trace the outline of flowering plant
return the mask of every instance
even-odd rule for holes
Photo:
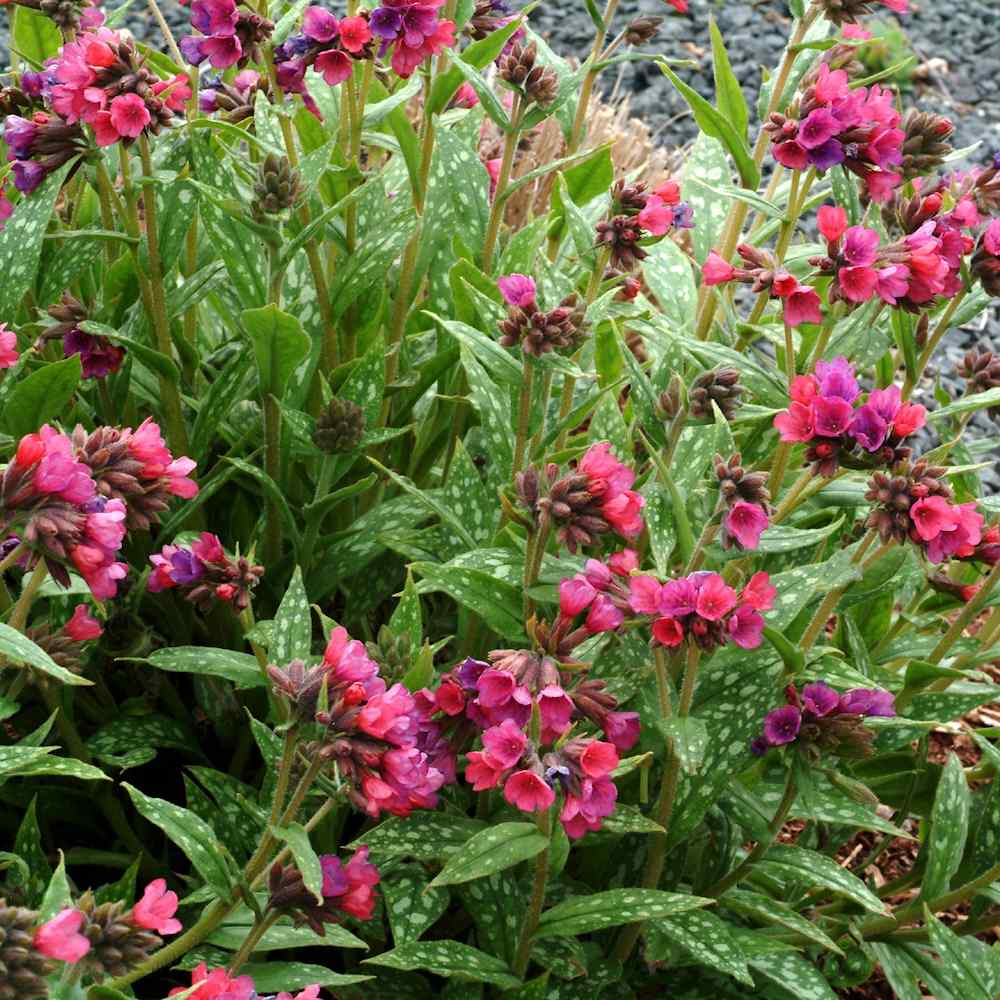
[[[597,10],[590,54],[567,61],[533,30],[531,10],[500,0],[388,0],[374,5],[192,0],[178,40],[152,0],[164,51],[138,44],[94,3],[6,0],[16,57],[0,88],[0,776],[6,805],[0,871],[0,1000],[150,998],[318,1000],[322,997],[834,996],[871,980],[899,996],[996,997],[1000,963],[987,935],[999,920],[996,663],[1000,655],[1000,525],[965,427],[975,412],[1000,413],[1000,362],[985,348],[964,355],[956,398],[931,384],[941,342],[1000,296],[1000,159],[954,172],[950,121],[901,107],[887,72],[865,77],[863,19],[879,6],[905,15],[908,0],[793,0],[789,44],[763,87],[755,124],[713,21],[714,99],[689,87],[680,61],[649,54],[662,17],[621,18],[616,0]],[[692,109],[700,134],[676,157],[606,138],[598,78],[610,65],[653,61]],[[665,17],[707,18],[706,3],[668,0]]]

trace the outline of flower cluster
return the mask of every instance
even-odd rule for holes
[[[970,269],[973,275],[978,278],[984,290],[993,297],[1000,297],[1000,217],[992,220],[983,232],[971,261]]]
[[[368,15],[371,33],[381,41],[378,54],[381,59],[391,49],[391,65],[394,72],[402,78],[408,78],[424,60],[455,45],[455,23],[450,20],[441,20],[438,14],[445,0],[387,0]]]
[[[748,472],[741,465],[741,456],[737,453],[726,462],[718,453],[715,457],[715,472],[720,485],[720,498],[726,509],[722,520],[721,545],[726,549],[734,546],[744,550],[752,550],[758,547],[761,535],[769,525],[770,495],[766,487],[767,474],[760,472]]]
[[[566,298],[554,309],[545,312],[537,305],[535,281],[530,277],[516,273],[499,278],[498,286],[508,307],[507,317],[498,324],[501,335],[500,342],[505,347],[519,346],[524,353],[537,357],[554,350],[574,349],[580,341],[582,317],[575,294]]]
[[[822,323],[821,299],[815,289],[800,283],[796,277],[782,268],[776,256],[769,250],[741,244],[736,249],[746,266],[736,268],[712,249],[702,266],[702,278],[705,285],[712,286],[734,281],[750,284],[754,293],[769,292],[771,297],[780,299],[783,304],[783,319],[786,326],[795,327],[805,323]]]
[[[202,962],[191,971],[191,983],[189,987],[178,987],[171,990],[168,997],[184,994],[186,1000],[319,1000],[320,986],[315,984],[306,987],[293,996],[290,992],[281,992],[273,996],[261,996],[258,992],[252,977],[248,975],[230,976],[227,970],[221,967],[210,970],[206,963]],[[192,991],[192,987],[198,987]]]
[[[131,908],[121,901],[97,905],[91,893],[84,894],[75,906],[66,907],[44,922],[39,922],[39,914],[32,910],[8,905],[0,898],[0,990],[13,987],[15,992],[3,993],[19,1000],[29,1000],[49,996],[46,978],[55,971],[54,962],[73,964],[84,962],[94,975],[122,975],[164,945],[160,935],[176,935],[183,927],[174,916],[178,906],[177,894],[167,890],[165,880],[157,879],[146,886],[142,898]]]
[[[762,640],[764,621],[760,612],[771,610],[776,592],[766,571],[754,574],[739,594],[718,573],[699,571],[661,584],[654,576],[636,575],[631,577],[629,602],[633,613],[651,618],[653,640],[666,648],[679,647],[686,639],[708,652],[731,641],[743,649],[757,648]]]
[[[279,84],[285,92],[307,95],[305,84],[306,71],[311,65],[329,86],[336,86],[352,76],[354,59],[370,58],[372,34],[366,16],[355,15],[339,20],[323,8],[313,5],[307,8],[304,16],[302,33],[286,40],[275,52],[275,57]]]
[[[101,27],[105,21],[105,16],[98,6],[98,0],[0,0],[0,5],[10,3],[38,12],[48,17],[65,33],[72,33],[80,29],[89,30]]]
[[[619,764],[618,751],[609,743],[590,738],[575,738],[541,757],[518,723],[509,718],[483,732],[483,751],[470,751],[465,776],[477,792],[502,786],[505,800],[519,810],[529,813],[551,809],[559,791],[563,796],[560,820],[567,835],[575,840],[590,830],[600,830],[603,819],[613,813],[618,791],[610,775]]]
[[[76,606],[73,615],[59,628],[55,630],[47,623],[38,624],[28,628],[26,633],[31,640],[48,654],[52,660],[65,669],[75,673],[80,673],[84,643],[97,639],[103,634],[103,628],[98,620],[92,616],[87,605],[81,604]],[[4,546],[0,546],[0,553],[3,553]]]
[[[29,119],[13,114],[7,116],[4,123],[3,139],[7,147],[8,159],[13,161],[13,175],[15,188],[24,194],[29,194],[37,188],[48,175],[82,152],[85,145],[83,130],[77,122],[69,123],[57,115],[39,109]]]
[[[893,93],[876,85],[851,89],[848,74],[844,69],[831,69],[827,62],[821,62],[816,75],[786,116],[775,111],[763,127],[770,133],[774,158],[788,169],[803,170],[811,167],[821,172],[839,164],[864,180],[869,196],[876,201],[886,200],[903,177],[891,169],[902,164],[905,133],[898,127],[901,117],[895,106]]]
[[[191,25],[199,34],[181,38],[180,50],[186,60],[194,66],[207,61],[216,69],[224,69],[234,65],[244,66],[248,61],[262,62],[261,46],[271,36],[274,24],[241,0],[194,0],[191,6]]]
[[[873,733],[861,723],[864,717],[895,717],[894,697],[890,692],[879,689],[853,689],[841,694],[823,682],[806,684],[800,691],[791,683],[785,690],[787,704],[773,710],[765,717],[762,735],[757,737],[751,745],[752,752],[760,756],[769,749],[793,744],[813,754],[826,750],[845,756],[864,756],[869,752]]]
[[[54,81],[50,89],[51,106],[69,127],[81,121],[92,127],[98,145],[105,146],[121,141],[133,141],[144,133],[157,133],[172,120],[174,113],[182,111],[191,93],[186,76],[180,74],[169,80],[162,80],[145,66],[145,59],[138,56],[134,44],[112,30],[100,28],[64,45],[59,55],[50,65]]]
[[[833,277],[829,298],[831,302],[842,301],[855,305],[868,301],[876,296],[889,305],[902,307],[914,311],[933,302],[937,296],[952,297],[962,288],[960,272],[963,257],[970,252],[975,244],[972,238],[963,233],[954,215],[929,218],[916,229],[895,243],[882,247],[878,233],[862,226],[848,227],[846,212],[841,207],[825,206],[818,211],[819,230],[827,241],[827,256],[809,259],[823,273]]]
[[[269,875],[269,894],[268,908],[279,913],[290,913],[296,926],[306,925],[323,937],[326,923],[339,923],[346,915],[361,920],[370,920],[374,912],[377,895],[374,888],[380,881],[379,869],[368,861],[368,847],[362,846],[345,865],[334,855],[323,855],[319,857],[322,874],[321,900],[317,900],[313,894],[305,885],[300,870],[293,865],[274,864]]]
[[[874,506],[867,520],[867,526],[878,531],[883,541],[904,542],[908,539],[921,548],[930,562],[940,563],[952,558],[975,559],[983,537],[984,516],[977,511],[975,502],[954,505],[952,491],[944,481],[945,470],[922,461],[894,476],[879,472],[873,475],[865,496]]]
[[[150,592],[160,592],[167,589],[179,588],[187,599],[206,611],[215,600],[228,604],[237,612],[245,611],[250,605],[252,593],[264,572],[263,567],[254,564],[244,557],[230,557],[225,551],[220,540],[213,534],[204,531],[199,538],[186,545],[164,545],[160,552],[149,556],[153,567],[146,586]]]
[[[775,416],[774,425],[784,442],[809,444],[805,459],[813,463],[816,475],[833,476],[841,464],[857,467],[890,466],[908,457],[911,452],[901,442],[924,426],[927,412],[922,405],[902,402],[899,386],[871,390],[862,404],[862,390],[855,376],[854,367],[843,357],[838,356],[829,362],[817,362],[814,374],[798,376],[792,381],[790,407]]]
[[[436,730],[428,733],[427,714],[401,683],[388,688],[362,642],[350,638],[344,627],[336,627],[331,634],[321,664],[311,668],[296,660],[284,667],[271,666],[267,669],[277,691],[291,702],[295,716],[302,721],[316,721],[324,727],[323,739],[313,750],[325,760],[333,761],[349,787],[348,794],[353,804],[375,818],[383,811],[403,816],[418,808],[433,808],[437,801],[437,792],[447,779],[447,770],[440,769],[428,749],[437,749]],[[325,689],[323,706],[319,700]]]
[[[669,181],[648,194],[643,183],[633,184],[618,180],[611,191],[611,217],[596,224],[597,246],[608,251],[610,265],[620,271],[629,272],[648,255],[640,244],[650,237],[663,237],[672,229],[691,229],[694,223],[692,206],[680,201],[680,192],[676,182]]]
[[[14,206],[7,195],[6,188],[6,178],[0,184],[0,233],[4,230],[6,223],[10,218],[14,211]]]
[[[65,357],[79,355],[81,362],[81,375],[87,379],[104,378],[120,369],[125,357],[125,349],[114,344],[104,336],[87,333],[79,325],[88,319],[88,313],[85,307],[67,292],[59,303],[49,307],[47,313],[57,322],[46,329],[43,336],[46,341],[61,338]]]
[[[232,124],[237,124],[253,116],[257,92],[270,96],[270,83],[253,69],[245,69],[236,74],[230,82],[221,75],[207,77],[201,81],[198,97],[200,112],[210,115],[220,111],[223,119]]]
[[[819,0],[819,5],[828,19],[837,26],[846,25],[853,25],[857,23],[858,18],[872,13],[877,5],[885,6],[896,13],[903,14],[907,13],[909,8],[909,0]],[[846,28],[844,32],[845,37],[858,37],[849,35]]]
[[[516,486],[520,502],[531,512],[537,524],[544,520],[557,526],[557,538],[573,553],[580,546],[593,544],[599,535],[612,531],[627,539],[635,538],[641,533],[643,526],[641,511],[646,499],[631,489],[636,473],[613,456],[608,442],[600,442],[591,446],[578,462],[576,469],[561,476],[559,467],[553,464],[546,466],[543,477],[532,467],[517,475]]]

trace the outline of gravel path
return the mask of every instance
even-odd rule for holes
[[[1000,0],[911,0],[912,11],[902,21],[920,61],[936,67],[923,84],[906,95],[906,103],[947,115],[956,124],[955,147],[960,148],[982,142],[969,159],[985,164],[1000,147]],[[677,16],[663,0],[622,0],[614,25],[619,26],[639,14],[667,15],[656,41],[648,47],[669,56],[694,60],[696,67],[678,71],[692,87],[710,97],[713,91],[708,19],[713,13],[725,39],[732,64],[752,108],[756,101],[763,67],[774,67],[786,42],[790,18],[785,0],[690,0],[690,13]],[[660,143],[671,148],[692,141],[697,130],[685,103],[651,62],[625,64],[618,77],[610,72],[604,85],[629,93],[633,112],[648,123]],[[590,48],[593,29],[583,0],[548,0],[533,11],[532,23],[562,55],[583,58]],[[961,380],[954,375],[955,364],[973,345],[1000,347],[1000,302],[973,327],[952,332],[935,355],[923,395],[927,403],[932,380],[938,378],[953,395],[961,392]],[[163,43],[160,35],[142,0],[134,0],[123,24],[141,39]],[[179,38],[188,32],[189,11],[174,0],[161,0],[166,18]],[[1000,430],[981,412],[970,423],[970,436],[995,438]],[[0,18],[0,66],[6,62],[7,18]],[[985,477],[992,492],[1000,492],[1000,476],[994,468]],[[1000,458],[1000,449],[993,450],[993,458]]]

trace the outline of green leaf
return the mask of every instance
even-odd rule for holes
[[[308,355],[311,348],[311,341],[298,319],[280,310],[272,304],[261,308],[244,310],[241,316],[242,322],[251,340],[257,361],[261,391],[281,400],[291,374]]]
[[[748,985],[754,985],[742,951],[729,925],[712,912],[705,910],[693,910],[688,912],[652,921],[646,926],[646,956],[649,961],[664,961],[669,959],[672,945],[677,945],[700,964],[714,968]]]
[[[312,631],[311,612],[307,595],[304,588],[301,569],[297,566],[277,611],[274,621],[274,628],[269,653],[272,659],[279,664],[285,664],[295,659],[309,661],[311,654],[311,641]]]
[[[661,62],[660,68],[692,109],[697,124],[703,133],[722,142],[734,159],[744,187],[755,191],[759,185],[760,175],[744,139],[740,136],[735,125],[696,91],[682,81],[670,67]]]
[[[385,389],[384,375],[385,363],[385,348],[383,336],[379,335],[353,370],[338,392],[339,397],[354,403],[362,408],[365,414],[366,426],[370,429],[377,427]]]
[[[448,857],[466,843],[473,833],[484,828],[484,824],[480,821],[461,816],[429,812],[416,812],[406,818],[392,817],[364,834],[347,847],[353,850],[366,845],[380,863],[407,856],[424,862]]]
[[[60,415],[76,391],[80,381],[81,370],[80,355],[73,355],[63,360],[48,363],[16,383],[3,407],[3,424],[13,437],[17,438],[37,431],[39,427]]]
[[[535,938],[572,936],[596,930],[652,919],[659,919],[711,904],[712,900],[692,895],[666,892],[655,889],[630,888],[608,890],[587,896],[572,897],[543,912]]]
[[[709,17],[709,26],[713,56],[713,70],[714,74],[717,106],[722,115],[733,124],[736,134],[745,141],[749,118],[749,110],[738,80],[733,71],[723,39],[713,15]]]
[[[457,941],[444,940],[428,942],[412,942],[375,957],[364,960],[365,964],[373,964],[406,971],[425,970],[442,977],[491,983],[505,989],[517,987],[521,982],[511,973],[506,963],[500,959]]]
[[[311,844],[308,832],[300,823],[291,823],[286,827],[272,826],[271,831],[274,836],[287,844],[307,890],[311,892],[319,904],[323,898],[322,889],[324,878],[320,860]]]
[[[648,248],[647,256],[641,263],[643,275],[659,309],[670,322],[672,327],[679,331],[693,329],[696,308],[697,290],[690,260],[672,239],[662,239]],[[702,235],[706,233],[704,226],[709,221],[708,216],[699,215],[703,208],[697,208],[695,217],[697,226],[702,225]],[[687,195],[698,181],[695,176],[690,176],[685,182]],[[712,215],[711,201],[705,201],[704,212]],[[706,256],[711,244],[711,239],[704,251]],[[715,202],[722,201],[725,205],[725,200],[716,198]]]
[[[274,46],[279,46],[285,41],[295,28],[305,9],[309,4],[309,0],[294,0],[287,9],[275,23],[271,41]],[[292,989],[292,986],[279,986],[275,989]],[[258,985],[258,990],[266,992],[265,988]]]
[[[613,814],[605,818],[601,828],[601,833],[614,835],[664,833],[664,827],[645,816],[638,807],[626,804],[617,803]]]
[[[841,529],[845,519],[842,514],[837,520],[821,528],[809,529],[796,528],[785,524],[770,525],[761,536],[758,551],[769,554],[792,552],[815,545],[833,535]]]
[[[473,880],[511,867],[538,854],[546,848],[548,842],[533,823],[508,822],[496,825],[477,833],[449,858],[443,869],[429,884],[433,887],[456,884]]]
[[[8,891],[16,890],[28,906],[36,906],[41,899],[50,880],[52,871],[47,855],[42,843],[37,817],[37,797],[32,797],[18,828],[13,847],[14,854],[25,861],[28,867],[27,878],[16,868],[7,871],[6,884]]]
[[[785,948],[774,947],[771,942],[749,932],[743,932],[737,935],[737,940],[743,949],[751,968],[773,984],[782,998],[805,1000],[836,1000],[836,995],[830,987],[819,970],[796,951]],[[753,944],[756,940],[761,946],[755,950]]]
[[[420,593],[444,592],[460,604],[475,612],[495,631],[506,638],[513,639],[523,638],[524,628],[522,619],[520,590],[514,586],[496,579],[489,573],[465,567],[442,565],[424,562],[415,562],[410,568],[422,578],[416,587]]]
[[[962,862],[968,830],[971,796],[961,762],[957,754],[951,753],[941,773],[932,809],[930,832],[927,842],[927,863],[921,886],[921,898],[931,902],[949,889],[951,881]]]
[[[933,411],[928,414],[928,419],[933,422],[938,422],[954,416],[959,416],[966,413],[1000,405],[1000,386],[982,392],[964,396],[956,401]]]
[[[415,648],[421,643],[423,631],[420,599],[413,581],[412,574],[408,569],[403,592],[395,609],[389,621],[389,629],[396,636],[407,635]]]
[[[223,678],[235,682],[240,689],[267,686],[255,656],[231,650],[208,647],[178,646],[155,651],[149,657],[138,660],[169,672],[198,674]]]
[[[684,773],[695,774],[701,769],[708,743],[708,731],[704,721],[693,716],[669,718],[657,721],[656,725],[667,739],[671,741]]]
[[[730,211],[730,200],[705,187],[706,183],[720,189],[732,182],[731,169],[722,145],[708,134],[700,133],[692,146],[685,163],[682,181],[682,196],[693,208],[695,225],[691,235],[695,258],[700,263],[704,262],[709,252],[717,243]],[[684,326],[693,327],[693,319],[689,316]]]
[[[266,963],[248,963],[240,968],[240,973],[251,978],[257,991],[262,995],[288,991],[297,991],[314,984],[331,987],[344,987],[372,980],[372,976],[336,973],[323,966],[299,962],[268,962]]]
[[[394,943],[397,947],[418,940],[424,932],[436,923],[446,911],[450,902],[450,892],[445,888],[435,888],[428,884],[428,874],[419,866],[407,866],[383,879],[379,886],[388,916]]]
[[[762,869],[776,875],[812,886],[822,886],[853,901],[865,909],[881,915],[889,912],[888,906],[872,893],[861,879],[843,868],[831,858],[803,848],[782,845],[771,848],[760,863]]]
[[[51,18],[29,7],[15,6],[10,13],[12,22],[13,48],[36,68],[40,69],[47,60],[57,55],[63,40],[59,29]]]
[[[4,623],[0,623],[0,655],[23,667],[30,666],[66,685],[75,686],[88,686],[92,682],[59,666],[41,647],[15,629]]]
[[[841,950],[834,941],[823,932],[815,923],[795,911],[784,902],[762,894],[742,889],[733,888],[728,890],[720,900],[720,905],[731,910],[741,916],[747,917],[785,928],[837,954],[842,954]]]
[[[223,855],[223,849],[210,826],[193,812],[168,801],[148,796],[130,784],[124,782],[122,786],[128,792],[138,812],[150,822],[161,829],[172,842],[182,851],[205,881],[226,900],[231,898],[232,890],[230,874]]]
[[[43,922],[49,920],[62,910],[71,905],[72,896],[68,880],[65,871],[65,860],[62,851],[60,851],[58,864],[52,875],[39,907],[39,920]]]
[[[997,991],[988,987],[966,947],[967,943],[957,936],[934,916],[925,905],[924,916],[929,934],[931,947],[940,957],[945,978],[954,991],[954,995],[965,1000],[994,1000]]]
[[[496,339],[464,323],[445,319],[428,312],[430,316],[460,342],[473,352],[497,383],[520,387],[523,378],[522,365],[510,352],[501,346]]]
[[[342,926],[328,924],[324,926],[325,934],[319,935],[306,926],[298,928],[279,923],[268,930],[255,947],[255,952],[322,946],[345,948],[368,949],[366,943]],[[242,945],[252,925],[253,914],[244,907],[234,915],[236,919],[221,926],[207,938],[208,943],[230,950],[236,950]]]

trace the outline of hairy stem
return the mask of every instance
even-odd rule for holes
[[[523,978],[529,964],[533,937],[538,925],[544,904],[547,886],[550,849],[547,845],[535,858],[534,871],[531,896],[518,941],[513,968],[516,976]],[[539,830],[550,844],[552,829],[551,809],[541,811],[536,819]]]

